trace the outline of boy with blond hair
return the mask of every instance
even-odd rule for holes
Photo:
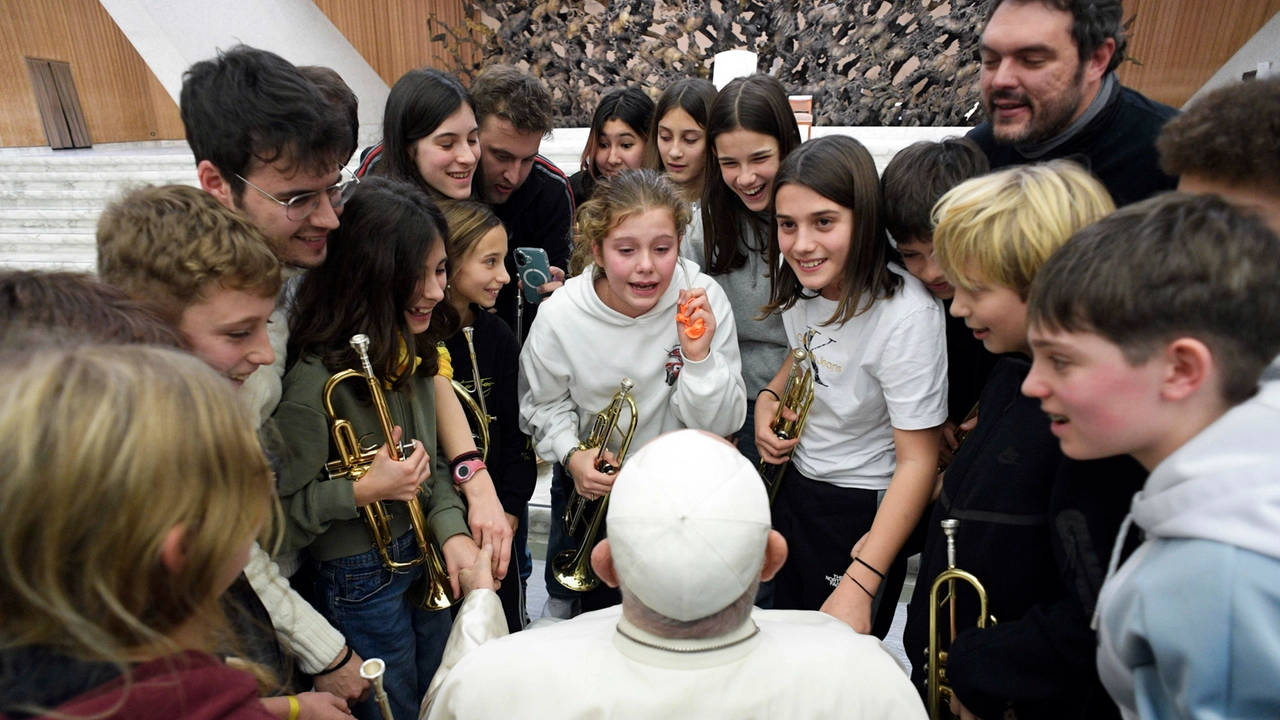
[[[182,185],[137,188],[107,207],[100,219],[97,233],[99,273],[103,281],[154,307],[162,318],[179,331],[190,350],[239,388],[258,367],[271,364],[276,359],[267,335],[267,323],[282,285],[281,266],[273,247],[256,227],[202,190]],[[291,588],[269,557],[255,542],[244,574],[267,612],[281,646],[293,652],[304,672],[319,678],[333,677],[328,668],[344,666],[352,660],[343,637]],[[345,688],[328,686],[322,680],[317,687],[346,697]]]
[[[1079,230],[1115,210],[1107,190],[1083,168],[1064,160],[1013,168],[964,182],[943,196],[935,209],[934,254],[956,293],[950,309],[991,352],[1001,356],[978,401],[978,423],[948,469],[928,527],[916,589],[910,605],[904,640],[916,683],[923,686],[928,635],[929,592],[935,577],[947,567],[947,542],[939,523],[946,518],[960,521],[956,566],[973,573],[984,584],[996,624],[980,631],[972,627],[979,611],[976,596],[965,588],[958,595],[958,635],[949,646],[946,671],[953,694],[953,711],[963,717],[1001,718],[1011,711],[1019,718],[1115,716],[1115,711],[1097,684],[1089,619],[1105,562],[1099,555],[1117,531],[1130,495],[1142,483],[1142,469],[1126,457],[1080,464],[1064,459],[1050,430],[1048,417],[1019,390],[1030,368],[1026,324],[1026,295],[1041,266]]]
[[[1132,503],[1131,521],[1145,533],[1145,540],[1118,569],[1128,533],[1121,531],[1098,603],[1098,669],[1105,687],[1127,718],[1274,718],[1280,716],[1280,466],[1280,383],[1258,383],[1264,367],[1280,350],[1280,242],[1258,217],[1241,214],[1221,197],[1170,194],[1130,207],[1083,231],[1047,263],[1031,290],[1029,309],[1030,337],[1035,359],[1023,391],[1040,402],[1067,457],[1085,459],[1128,453],[1152,473]]]
[[[218,204],[211,195],[192,187],[173,185],[136,189],[103,211],[97,232],[99,273],[103,280],[138,299],[150,302],[186,339],[192,351],[238,387],[257,368],[275,361],[265,327],[282,281],[279,261],[261,234],[245,220]]]

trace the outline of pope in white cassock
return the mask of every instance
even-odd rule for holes
[[[857,634],[843,622],[820,612],[758,609],[752,605],[759,583],[772,577],[787,559],[786,541],[772,529],[766,491],[754,466],[724,440],[698,430],[680,430],[658,437],[629,459],[614,485],[607,514],[608,538],[593,548],[592,565],[601,580],[622,590],[623,605],[585,614],[568,621],[506,637],[506,625],[489,577],[464,577],[473,586],[454,625],[443,664],[423,705],[423,718],[645,718],[807,719],[924,718],[923,703],[903,670],[875,637]],[[476,563],[482,576],[488,563]]]

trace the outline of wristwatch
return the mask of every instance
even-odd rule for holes
[[[452,469],[452,478],[455,485],[461,485],[467,482],[473,478],[475,474],[487,467],[482,459],[473,458],[454,463]]]

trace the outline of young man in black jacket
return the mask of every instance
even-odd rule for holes
[[[947,546],[940,520],[958,519],[957,566],[976,575],[985,587],[997,625],[981,630],[972,629],[978,615],[976,596],[963,587],[958,594],[958,636],[951,644],[944,629],[943,646],[948,652],[946,672],[954,695],[952,710],[961,717],[1003,718],[1010,709],[1019,718],[1091,718],[1117,715],[1097,680],[1093,654],[1096,641],[1088,623],[1105,571],[1107,554],[1134,491],[1140,488],[1146,473],[1127,457],[1082,463],[1065,460],[1038,401],[1024,396],[1019,390],[1030,368],[1026,323],[1026,293],[1040,266],[1079,229],[1110,213],[1114,207],[1104,188],[1081,167],[1063,160],[1043,165],[1012,168],[963,183],[941,198],[934,238],[935,257],[956,289],[950,312],[963,320],[989,351],[1002,355],[979,399],[978,423],[947,470],[928,528],[917,585],[910,605],[904,639],[914,681],[923,688],[929,634],[929,592],[936,576],[947,567]],[[949,626],[948,613],[942,612],[942,627]]]
[[[550,94],[537,78],[512,66],[494,65],[484,70],[471,85],[482,153],[478,173],[477,198],[491,205],[508,232],[509,238],[506,266],[513,280],[519,278],[513,255],[517,247],[533,247],[545,250],[557,280],[541,286],[540,291],[544,296],[560,286],[572,250],[574,199],[567,178],[553,163],[538,154],[541,140],[553,130],[552,102]],[[511,282],[500,291],[496,313],[515,330],[519,338],[525,337],[538,309],[537,303],[525,303],[522,312],[517,311],[518,282]]]

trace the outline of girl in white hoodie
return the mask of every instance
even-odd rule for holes
[[[539,457],[563,464],[578,493],[591,500],[602,496],[610,490],[614,477],[595,470],[593,452],[577,452],[578,444],[588,437],[596,415],[607,407],[625,377],[631,380],[639,417],[631,448],[636,449],[663,432],[688,426],[725,436],[737,431],[745,418],[746,400],[732,307],[720,287],[693,263],[679,258],[680,229],[686,226],[690,211],[672,182],[651,170],[632,170],[603,183],[592,200],[579,208],[576,265],[585,269],[544,302],[522,350],[519,382],[521,429],[533,437]]]

